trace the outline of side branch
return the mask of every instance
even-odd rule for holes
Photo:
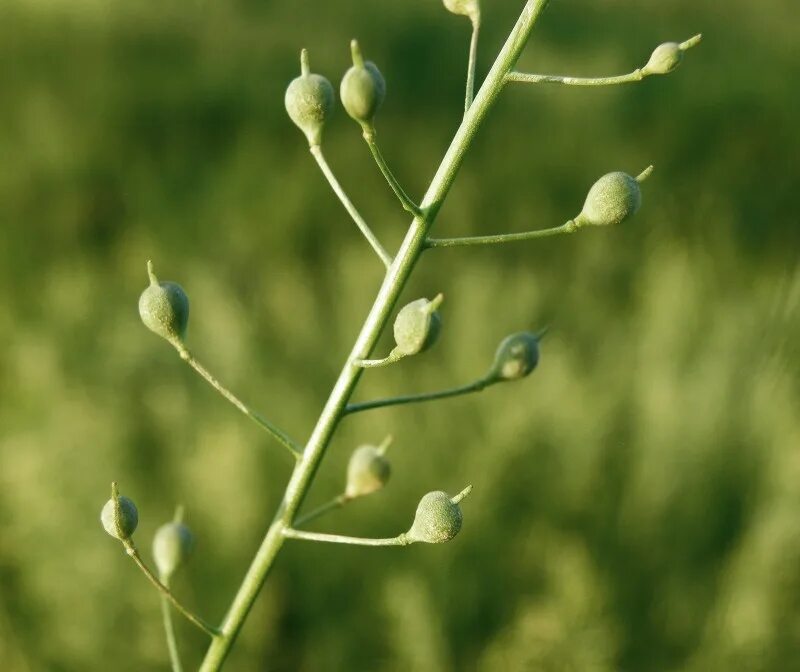
[[[422,213],[420,208],[408,195],[399,183],[389,167],[377,143],[375,131],[373,127],[365,125],[363,131],[362,135],[368,146],[376,163],[384,177],[400,202],[403,208],[413,216],[420,216]]]
[[[269,433],[297,459],[301,456],[301,451],[295,442],[284,432],[258,413],[245,404],[219,382],[185,347],[176,345],[182,359],[188,364],[218,392],[238,409]]]
[[[407,395],[352,404],[348,404],[344,410],[344,414],[350,414],[385,407],[443,399],[481,391],[490,385],[499,382],[487,376],[472,383],[457,387],[434,392]]]
[[[681,43],[666,43],[656,48],[647,64],[629,73],[621,75],[601,77],[579,77],[525,73],[513,70],[506,74],[504,82],[515,82],[535,84],[557,84],[573,86],[607,86],[639,82],[649,76],[667,74],[677,67],[685,51],[699,43],[702,36],[699,34]]]
[[[353,545],[368,546],[405,546],[412,543],[405,533],[392,538],[364,538],[302,531],[291,528],[287,528],[283,530],[283,535],[288,538],[312,541]]]
[[[392,258],[381,244],[366,222],[357,210],[336,178],[318,145],[310,146],[310,151],[330,185],[332,189],[354,221],[357,226],[387,269],[391,266]]]
[[[523,241],[572,233],[578,230],[579,226],[574,220],[569,220],[564,224],[557,227],[510,234],[498,234],[481,236],[437,239],[429,237],[426,242],[426,248],[468,246],[494,244]]]

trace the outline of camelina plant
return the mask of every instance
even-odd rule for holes
[[[478,0],[443,0],[447,11],[467,18],[472,25],[463,118],[420,203],[415,202],[401,186],[380,152],[374,122],[387,90],[379,67],[365,59],[355,39],[350,45],[353,65],[343,76],[338,94],[347,113],[358,125],[378,167],[402,206],[412,218],[403,242],[394,253],[385,249],[340,185],[323,155],[322,142],[326,123],[334,111],[336,94],[328,79],[312,71],[307,50],[300,52],[300,75],[289,83],[284,100],[288,115],[307,138],[310,153],[386,271],[368,315],[306,443],[297,442],[230,392],[198,361],[185,343],[190,303],[180,284],[158,280],[151,262],[147,266],[150,283],[138,301],[143,324],[174,346],[181,358],[226,399],[269,433],[296,462],[280,505],[221,623],[212,624],[188,610],[169,589],[170,580],[191,552],[192,535],[179,510],[174,519],[158,529],[153,542],[154,571],[146,564],[132,538],[138,522],[137,507],[112,484],[111,497],[102,509],[101,521],[106,531],[122,543],[124,549],[160,593],[168,647],[173,670],[182,670],[171,619],[172,607],[208,635],[210,643],[200,669],[204,672],[220,671],[284,543],[292,540],[375,546],[404,546],[417,543],[443,543],[455,537],[462,527],[461,503],[471,490],[469,485],[453,495],[438,490],[421,497],[408,529],[388,538],[361,538],[305,531],[302,526],[328,512],[383,488],[390,476],[390,465],[385,453],[391,439],[378,446],[361,446],[351,455],[343,494],[321,507],[304,514],[300,510],[337,427],[344,416],[393,405],[417,403],[472,393],[497,384],[521,380],[534,370],[540,357],[539,346],[542,333],[517,332],[502,340],[485,375],[474,382],[450,389],[356,403],[350,401],[364,370],[395,364],[433,346],[440,331],[442,294],[414,300],[397,311],[393,326],[395,347],[383,357],[372,352],[411,274],[423,253],[446,247],[501,244],[578,232],[585,228],[619,225],[637,212],[641,203],[641,183],[652,173],[649,166],[634,176],[621,171],[609,172],[591,185],[580,213],[559,226],[518,233],[502,233],[460,238],[432,238],[431,229],[472,141],[499,96],[514,84],[558,84],[570,86],[606,86],[637,82],[649,76],[668,74],[678,67],[686,51],[700,42],[700,34],[681,43],[669,42],[657,46],[644,66],[624,75],[593,78],[532,74],[514,68],[548,0],[528,0],[479,89],[475,93],[475,69],[481,13]]]

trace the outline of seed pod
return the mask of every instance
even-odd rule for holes
[[[588,193],[581,213],[575,218],[574,223],[578,226],[590,225],[595,226],[602,226],[619,224],[636,213],[641,205],[641,193],[639,184],[652,172],[652,165],[636,178],[632,177],[624,172],[613,172],[605,175],[595,182]]]
[[[293,80],[289,85],[285,94],[285,107],[290,118],[303,132],[306,136],[310,147],[320,146],[324,125],[334,111],[335,95],[332,85],[324,76],[310,72],[307,49],[303,49],[301,53],[301,75]]]
[[[150,284],[142,293],[139,300],[139,314],[146,327],[163,338],[174,344],[182,343],[188,323],[189,313],[189,300],[183,289],[175,282],[159,282],[154,273],[152,262],[148,260],[147,269],[150,280]]]
[[[363,126],[371,126],[374,117],[381,105],[385,97],[386,89],[385,80],[375,64],[370,61],[365,62],[356,39],[351,41],[351,49],[353,66],[346,71],[340,86],[340,96],[344,107],[349,115]]]
[[[426,494],[420,501],[417,508],[414,521],[406,536],[411,542],[436,543],[442,543],[450,540],[456,536],[462,527],[463,517],[459,503],[471,490],[473,486],[469,486],[453,498],[443,491],[436,491]]]
[[[443,4],[447,10],[454,14],[467,16],[474,21],[480,16],[480,9],[478,0],[443,0]]]
[[[683,51],[678,43],[672,42],[668,42],[660,45],[653,51],[648,62],[642,70],[647,74],[667,74],[676,69],[683,59]]]
[[[430,301],[423,298],[412,302],[403,307],[398,314],[394,323],[394,337],[397,344],[392,353],[404,356],[416,354],[430,348],[437,339],[441,329],[441,317],[437,309],[443,300],[444,296],[440,294]]]
[[[117,483],[113,482],[111,486],[111,498],[104,505],[101,512],[101,522],[106,532],[113,537],[121,541],[128,541],[138,526],[138,511],[133,501],[126,497],[119,495]]]
[[[530,374],[537,366],[539,359],[539,337],[529,332],[520,332],[506,337],[499,345],[491,368],[488,376],[491,381],[509,381],[523,378]]]
[[[391,473],[391,465],[384,453],[392,440],[390,436],[380,446],[362,445],[353,452],[349,461],[347,471],[347,482],[345,490],[345,498],[351,499],[367,495],[382,489],[389,480]]]
[[[180,516],[175,520],[165,524],[158,528],[153,539],[153,557],[162,581],[168,581],[179,567],[185,563],[191,552],[193,545],[193,536],[189,528],[180,521]]]

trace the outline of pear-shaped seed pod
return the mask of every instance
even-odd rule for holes
[[[530,374],[537,366],[539,359],[539,338],[534,334],[527,332],[520,332],[507,337],[499,344],[489,376],[492,380],[503,381],[509,381],[523,378]]]
[[[104,505],[101,512],[101,522],[106,532],[113,537],[121,541],[126,541],[132,536],[138,525],[138,511],[133,501],[126,497],[119,495],[117,484],[112,482],[112,496]]]
[[[582,210],[575,221],[578,226],[586,225],[602,226],[619,224],[636,213],[641,205],[641,193],[638,180],[623,172],[613,172],[605,175],[595,182],[589,191]]]
[[[480,13],[480,9],[478,0],[443,0],[445,8],[452,13],[469,17],[473,20],[478,17]]]
[[[347,471],[347,481],[345,491],[345,498],[351,499],[367,495],[382,489],[389,480],[391,473],[391,464],[384,454],[390,438],[379,446],[362,445],[353,452],[349,461]]]
[[[471,486],[469,486],[455,497],[451,498],[448,494],[442,491],[436,491],[426,494],[420,501],[417,508],[414,521],[406,536],[411,542],[434,543],[442,543],[450,540],[456,536],[462,527],[463,517],[459,503],[471,491]]]
[[[648,62],[644,68],[644,72],[648,74],[667,74],[676,69],[683,59],[683,51],[678,43],[672,42],[668,42],[660,45],[653,51]]]
[[[148,261],[147,267],[150,280],[150,285],[141,293],[139,301],[139,314],[145,326],[158,335],[174,344],[182,342],[186,332],[189,316],[189,301],[185,291],[175,282],[159,282],[154,273],[152,262]]]
[[[437,309],[443,300],[443,295],[439,294],[431,302],[424,298],[412,302],[403,307],[398,314],[394,323],[394,337],[397,345],[393,352],[406,356],[416,354],[430,348],[436,340],[441,330],[441,317]]]
[[[340,86],[340,95],[343,105],[350,116],[363,125],[371,125],[374,117],[384,100],[386,91],[385,80],[375,64],[370,61],[365,62],[361,54],[357,41],[353,39],[351,47],[353,66],[346,71]]]
[[[184,564],[190,555],[193,545],[193,536],[189,528],[180,521],[173,521],[160,526],[153,537],[153,557],[162,581],[168,581],[179,567]]]
[[[285,94],[285,107],[290,118],[304,133],[311,147],[320,146],[324,125],[333,112],[335,101],[335,94],[332,85],[324,76],[310,72],[307,50],[303,49],[301,53],[301,75],[293,80],[289,85]]]

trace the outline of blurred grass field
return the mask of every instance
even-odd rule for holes
[[[507,89],[479,135],[434,229],[439,236],[471,235],[557,225],[578,212],[589,185],[604,172],[656,166],[637,217],[618,228],[496,249],[440,250],[427,253],[405,294],[408,299],[445,292],[443,337],[430,353],[364,376],[358,399],[449,387],[482,374],[502,336],[550,324],[539,369],[527,380],[448,402],[376,411],[344,420],[307,503],[320,503],[339,492],[351,448],[393,433],[393,480],[385,491],[317,523],[316,530],[385,537],[405,529],[423,492],[474,485],[461,535],[446,546],[382,550],[287,543],[226,668],[235,671],[514,672],[799,671],[800,667],[800,186],[800,52],[795,0],[665,3],[552,1],[520,63],[525,70],[581,75],[615,74],[641,65],[656,44],[702,32],[706,39],[674,74],[625,88],[590,90],[520,86]],[[218,397],[138,321],[136,306],[149,257],[162,278],[180,281],[193,301],[188,345],[225,383],[300,440],[307,436],[377,289],[382,269],[324,182],[283,110],[283,90],[297,72],[299,47],[310,48],[313,68],[336,82],[349,64],[348,40],[355,35],[387,79],[388,97],[377,124],[384,152],[410,194],[421,195],[460,119],[469,24],[447,14],[437,0],[384,1],[2,0],[0,14],[0,667],[5,672],[167,670],[157,597],[97,521],[112,479],[140,506],[139,545],[148,556],[151,535],[181,501],[197,538],[197,553],[175,589],[210,620],[220,619],[271,517],[291,467],[279,448]],[[398,244],[408,222],[372,163],[355,124],[342,111],[326,131],[326,155],[355,202],[390,249]],[[485,1],[479,72],[484,73],[523,3]],[[200,661],[205,638],[178,622],[187,670]]]

